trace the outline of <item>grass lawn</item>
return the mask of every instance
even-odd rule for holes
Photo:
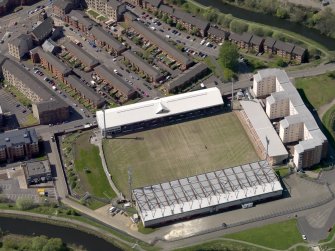
[[[242,126],[234,113],[227,113],[219,115],[155,129],[132,134],[113,139],[108,139],[104,141],[104,150],[105,156],[110,172],[113,177],[118,177],[113,179],[118,187],[124,194],[128,194],[128,176],[127,171],[129,166],[132,167],[133,179],[133,187],[139,187],[203,173],[228,167],[232,167],[243,163],[247,163],[257,161],[258,157]],[[138,137],[143,140],[135,140]]]
[[[94,18],[95,18],[100,15],[100,14],[92,10],[88,10],[87,13],[93,17]]]
[[[330,143],[334,148],[335,146],[335,106],[332,106],[324,115],[322,118],[322,121],[326,129],[326,135]]]
[[[15,99],[25,106],[28,106],[32,104],[32,102],[21,92],[14,86],[6,83],[4,84],[8,84],[7,85],[5,89],[9,92],[15,95]]]
[[[84,133],[76,139],[73,145],[74,149],[74,155],[75,159],[74,163],[75,169],[80,179],[80,185],[82,190],[86,191],[95,196],[103,198],[111,198],[116,196],[114,192],[110,186],[103,169],[101,161],[99,154],[99,150],[97,146],[90,144],[89,140],[92,133]]]
[[[30,113],[26,118],[24,122],[19,125],[22,127],[27,127],[31,126],[36,125],[38,124],[38,120],[34,117],[32,113]]]
[[[233,239],[240,240],[256,244],[271,248],[283,250],[286,249],[295,244],[304,242],[301,235],[298,230],[297,225],[297,220],[290,220],[286,221],[268,225],[261,227],[248,230],[237,233],[225,235],[224,237]]]
[[[325,74],[313,77],[300,78],[295,80],[295,85],[305,102],[307,100],[313,107],[317,109],[323,105],[329,103],[334,98],[335,88],[335,80],[327,75],[329,74]]]

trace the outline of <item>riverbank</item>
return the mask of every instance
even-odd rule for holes
[[[145,250],[156,250],[158,249],[133,238],[129,236],[124,236],[120,233],[116,234],[115,233],[111,233],[111,229],[92,221],[88,219],[82,220],[80,221],[76,219],[62,217],[49,215],[43,215],[29,212],[14,210],[10,210],[0,209],[0,216],[7,218],[19,219],[48,224],[65,228],[70,228],[74,231],[75,230],[103,239],[111,245],[119,248],[121,248],[117,250],[130,250],[134,243],[145,246]]]

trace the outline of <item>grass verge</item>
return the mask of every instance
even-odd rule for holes
[[[334,147],[335,147],[335,105],[334,105],[326,112],[322,118],[322,121],[325,128],[325,133],[327,137],[330,144]]]

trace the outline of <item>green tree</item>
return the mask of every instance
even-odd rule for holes
[[[232,31],[240,34],[247,31],[248,29],[248,24],[244,22],[237,20],[232,20],[230,24],[230,30]]]
[[[43,248],[41,251],[66,251],[68,250],[66,246],[63,243],[61,239],[57,238],[51,238],[53,239],[49,239],[47,243]]]
[[[32,243],[31,246],[32,250],[37,251],[38,251],[42,250],[44,246],[48,243],[48,238],[45,236],[37,236],[32,239]]]
[[[238,59],[239,55],[237,46],[234,44],[227,42],[226,42],[221,46],[219,56],[219,61],[224,68],[227,68],[235,72],[237,70],[238,66]]]
[[[220,13],[218,20],[218,23],[224,27],[227,28],[231,27],[230,26],[231,21],[232,23],[233,17],[231,14],[224,15],[226,14]]]
[[[213,22],[217,22],[218,18],[218,11],[212,7],[208,7],[210,8],[207,8],[203,14],[204,18],[206,18],[207,21]]]
[[[173,22],[174,21],[170,18],[169,17],[166,21],[167,24],[171,25]]]
[[[281,58],[280,58],[276,60],[276,65],[279,67],[286,67],[287,65],[287,63]]]
[[[32,208],[33,208],[34,204],[33,200],[30,198],[18,198],[16,201],[16,207],[17,205],[18,209],[23,210],[28,210]]]
[[[182,26],[179,22],[178,24],[177,22],[176,27],[178,30],[182,30],[183,27]]]
[[[283,19],[287,19],[289,16],[288,12],[285,8],[281,8],[279,7],[276,12],[276,16],[279,18]]]
[[[163,14],[162,19],[163,22],[167,23],[168,17],[166,14]]]

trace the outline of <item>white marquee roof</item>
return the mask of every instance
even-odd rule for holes
[[[139,213],[144,222],[182,213],[189,212],[199,209],[236,201],[245,199],[251,197],[277,192],[283,190],[281,185],[272,169],[266,161],[252,163],[203,174],[145,187],[134,189],[133,194],[139,209]]]
[[[223,103],[222,97],[219,89],[215,87],[207,89],[161,98],[160,99],[147,101],[105,110],[106,129],[143,121],[145,121],[186,112],[224,104]],[[96,116],[99,128],[104,129],[103,111],[97,111]]]

